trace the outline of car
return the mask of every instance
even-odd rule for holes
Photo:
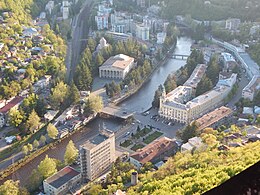
[[[130,132],[126,132],[125,136],[126,138],[129,134],[130,136]]]

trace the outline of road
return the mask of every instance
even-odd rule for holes
[[[72,38],[70,42],[68,43],[68,47],[66,60],[66,64],[67,72],[66,76],[68,83],[73,79],[73,76],[76,69],[76,65],[77,65],[80,59],[81,52],[84,50],[88,36],[89,29],[88,24],[87,24],[91,9],[90,8],[92,4],[93,0],[86,0],[86,1],[82,7],[79,14],[73,18],[72,27]]]

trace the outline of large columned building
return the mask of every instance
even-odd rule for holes
[[[120,79],[124,79],[127,74],[133,67],[135,63],[134,62],[134,58],[128,56],[123,54],[118,54],[118,55],[110,57],[103,65],[99,67],[99,77],[102,78]]]

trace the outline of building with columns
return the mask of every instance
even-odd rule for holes
[[[99,67],[99,77],[102,78],[120,79],[124,79],[127,74],[134,66],[134,58],[128,56],[123,54],[118,54],[118,55],[110,57],[103,65]]]

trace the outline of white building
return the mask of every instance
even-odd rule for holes
[[[204,114],[212,110],[221,105],[232,89],[233,85],[235,84],[237,75],[233,73],[230,78],[224,79],[219,81],[215,87],[211,90],[191,100],[193,88],[188,86],[180,86],[168,94],[163,93],[162,97],[160,98],[160,102],[159,115],[165,118],[173,120],[182,123],[189,123],[194,120],[200,117]]]
[[[232,69],[237,64],[235,59],[232,54],[226,52],[222,52],[221,54],[221,58],[224,64],[224,68],[225,70]]]
[[[132,32],[132,27],[133,19],[132,19],[130,14],[123,12],[119,12],[115,11],[112,15],[111,13],[111,30],[112,32],[123,33]]]
[[[134,58],[128,56],[123,54],[118,54],[118,55],[110,57],[103,65],[99,67],[99,77],[102,78],[123,79],[124,79],[127,74],[134,66]]]
[[[93,180],[99,177],[107,171],[108,171],[111,165],[115,160],[115,136],[113,132],[105,130],[103,130],[97,135],[88,140],[88,141],[79,147],[80,155],[81,169],[82,177],[85,181],[86,179],[90,180]]]
[[[63,7],[62,10],[62,16],[63,20],[65,20],[69,18],[69,7]]]
[[[135,27],[136,37],[144,41],[149,40],[149,36],[150,32],[149,31],[149,27],[145,26],[147,25],[141,24],[135,24]]]
[[[246,99],[250,99],[248,100],[252,101],[257,93],[260,89],[260,75],[255,75],[257,76],[254,76],[247,86],[243,89],[242,93],[242,97]]]
[[[163,44],[165,40],[166,36],[166,33],[164,32],[159,32],[161,33],[157,33],[157,44]]]
[[[98,9],[97,16],[95,16],[95,20],[97,25],[97,29],[100,30],[108,29],[109,27],[109,16],[112,10],[112,8],[108,7],[107,6],[105,3],[102,3],[98,5]]]
[[[109,45],[104,37],[103,36],[100,40],[98,45],[96,49],[98,51],[108,46],[109,46]]]
[[[48,178],[43,181],[43,183],[44,193],[47,195],[54,195],[67,194],[71,188],[77,184],[80,184],[81,180],[81,176],[80,172],[76,171],[76,170],[69,166],[67,166]]]
[[[232,31],[237,31],[239,29],[241,21],[239,20],[241,19],[234,18],[226,20],[226,24],[225,28]]]
[[[260,25],[255,25],[251,27],[250,30],[250,35],[254,35],[258,32],[260,32]]]
[[[54,7],[54,1],[50,1],[46,4],[45,9],[45,10],[49,12],[50,15]]]
[[[145,6],[145,0],[136,0],[137,5],[141,7],[142,8],[146,7]]]
[[[181,152],[190,151],[191,151],[200,147],[204,145],[202,142],[202,139],[199,137],[192,137],[194,138],[190,138],[187,143],[186,143],[181,146]]]

